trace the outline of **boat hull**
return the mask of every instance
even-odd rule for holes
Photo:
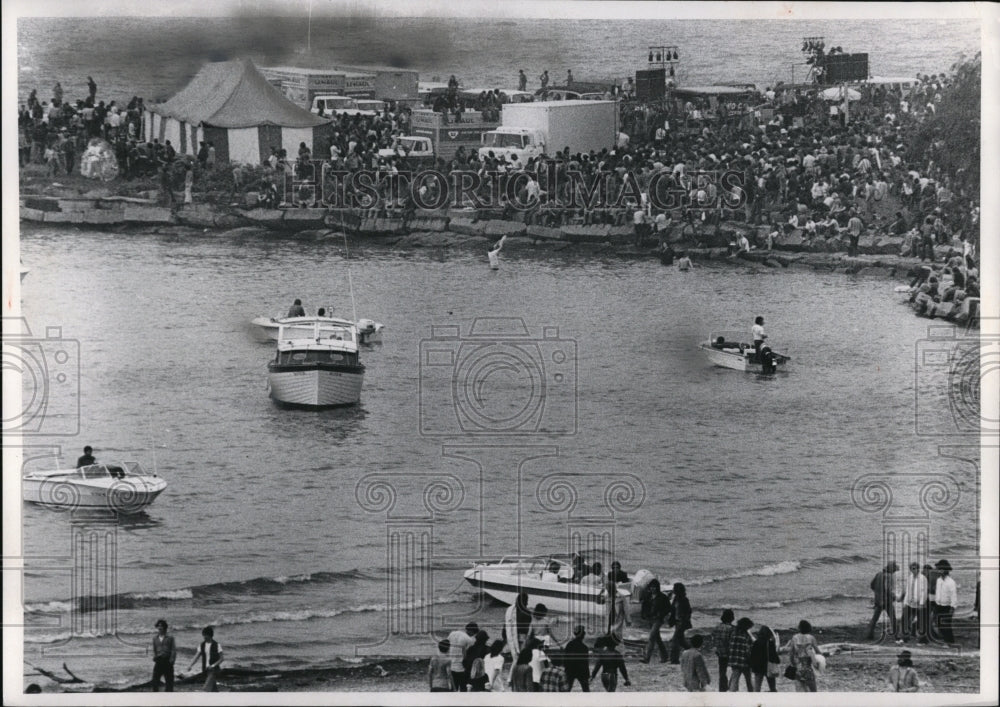
[[[24,501],[61,510],[88,509],[100,509],[123,513],[135,513],[150,505],[166,487],[166,482],[161,479],[150,481],[134,479],[115,480],[108,485],[93,485],[73,483],[64,479],[38,479],[24,478],[22,482],[22,497]]]
[[[523,575],[518,576],[506,571],[492,569],[488,567],[477,567],[467,571],[464,576],[470,585],[497,600],[509,605],[514,603],[519,593],[524,592],[528,594],[529,604],[542,603],[552,612],[574,615],[604,616],[607,612],[606,594],[601,588],[571,583],[544,581]]]
[[[716,366],[742,371],[759,373],[763,372],[763,366],[751,359],[752,349],[749,354],[739,352],[716,349],[709,344],[702,344],[700,347],[710,362]],[[783,370],[787,362],[788,358],[780,354],[775,354],[774,362],[777,370]]]
[[[275,401],[288,405],[311,407],[328,407],[355,404],[359,403],[364,374],[363,371],[353,372],[308,368],[301,370],[268,371],[268,380],[271,396]]]

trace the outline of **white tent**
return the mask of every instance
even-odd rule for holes
[[[844,97],[845,90],[849,101],[859,101],[861,97],[861,93],[854,89],[838,86],[825,89],[821,93],[822,99],[829,101],[842,101]]]

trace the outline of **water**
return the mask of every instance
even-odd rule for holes
[[[462,587],[461,572],[475,556],[565,549],[568,527],[610,528],[626,569],[646,568],[689,584],[697,628],[710,626],[726,605],[780,628],[806,616],[820,627],[866,620],[868,583],[881,561],[882,515],[859,510],[850,488],[865,473],[893,476],[893,513],[923,515],[918,494],[928,475],[950,474],[959,488],[955,507],[927,515],[932,556],[953,559],[962,607],[970,606],[975,575],[955,559],[977,555],[977,481],[973,465],[939,456],[938,445],[955,437],[916,435],[915,410],[937,431],[955,428],[946,397],[947,369],[925,365],[924,349],[951,347],[948,341],[924,344],[928,326],[895,301],[891,281],[803,271],[706,267],[686,274],[651,263],[506,248],[501,271],[488,272],[484,253],[362,247],[346,257],[342,241],[250,240],[34,229],[23,235],[23,310],[36,336],[52,325],[79,342],[80,435],[57,436],[28,468],[73,462],[84,443],[95,445],[99,458],[136,458],[168,478],[169,488],[145,514],[121,522],[117,538],[117,640],[104,628],[63,645],[73,629],[70,533],[92,523],[25,505],[27,660],[54,669],[69,655],[71,668],[94,680],[119,683],[148,678],[148,658],[141,653],[161,615],[175,627],[185,662],[203,624],[214,624],[231,666],[280,670],[376,653],[426,653],[429,645],[406,627],[451,628],[473,616],[492,629],[503,609],[478,605]],[[765,22],[357,21],[313,22],[313,62],[393,63],[420,68],[422,78],[455,73],[467,84],[512,83],[519,67],[533,79],[545,67],[556,81],[571,67],[578,79],[624,76],[642,66],[647,43],[678,43],[686,82],[787,80],[803,34],[824,34],[847,51],[870,51],[873,73],[890,75],[940,72],[979,45],[978,25],[964,21],[821,22],[789,25]],[[70,99],[84,93],[87,74],[95,76],[103,98],[168,97],[206,60],[250,53],[260,64],[296,63],[305,21],[105,19],[23,20],[19,23],[19,94],[61,81]],[[545,327],[558,327],[558,339],[543,341],[525,355],[576,354],[532,431],[490,449],[459,450],[469,437],[421,435],[421,429],[456,429],[450,406],[419,407],[423,400],[449,401],[448,372],[421,367],[421,344],[437,325],[459,325],[464,336],[476,317],[522,317],[537,340]],[[256,315],[281,313],[294,298],[349,314],[348,268],[353,276],[358,315],[386,323],[385,344],[364,352],[367,374],[359,408],[316,412],[279,410],[265,394],[265,370],[273,349],[256,341],[247,322]],[[790,373],[770,379],[707,367],[695,349],[713,328],[746,330],[757,313],[794,360]],[[523,377],[499,369],[483,391],[489,414],[516,414],[532,391]],[[417,533],[433,528],[430,546],[400,564],[387,555],[387,536],[401,528]],[[431,583],[401,595],[393,588],[431,564]],[[380,482],[395,487],[394,506],[380,506]],[[636,478],[622,497],[607,486]],[[84,614],[99,625],[109,612]]]
[[[698,626],[709,626],[723,606],[741,606],[757,620],[787,627],[803,615],[824,626],[865,619],[868,581],[880,562],[881,516],[857,509],[849,489],[862,474],[894,475],[895,511],[920,511],[916,493],[927,476],[947,472],[961,484],[959,503],[948,513],[929,514],[932,557],[975,554],[976,477],[971,465],[939,458],[936,441],[914,434],[914,393],[940,391],[946,371],[913,369],[915,352],[928,327],[892,296],[892,281],[803,271],[713,267],[682,273],[655,263],[509,250],[499,272],[488,271],[484,253],[397,252],[372,246],[345,255],[342,241],[253,240],[33,230],[23,236],[24,312],[35,333],[55,325],[80,342],[81,436],[56,438],[66,463],[90,442],[101,458],[138,458],[169,479],[169,488],[146,512],[117,529],[119,632],[144,645],[157,617],[176,625],[181,646],[194,646],[200,626],[215,623],[233,666],[279,669],[320,664],[345,656],[427,650],[418,637],[394,634],[397,606],[424,607],[436,628],[465,622],[471,613],[486,625],[503,615],[495,605],[480,611],[460,580],[469,558],[566,548],[568,527],[594,524],[611,530],[625,566],[689,583]],[[558,435],[571,413],[546,408],[543,431],[502,441],[511,446],[477,451],[442,447],[476,440],[422,437],[418,401],[435,392],[418,352],[434,326],[458,324],[464,335],[479,316],[522,317],[538,340],[542,326],[558,327],[559,350],[576,352],[576,435]],[[349,312],[348,268],[354,283],[358,313],[386,323],[385,343],[363,353],[367,371],[359,408],[318,412],[281,410],[266,397],[265,370],[273,348],[256,340],[247,322],[256,315],[280,312],[295,297]],[[66,638],[71,594],[66,562],[72,519],[52,511],[24,506],[25,555],[30,559],[25,594],[33,627],[26,635],[28,656]],[[742,329],[761,311],[773,337],[794,359],[788,374],[764,377],[708,367],[694,349],[712,327]],[[386,557],[388,520],[406,519],[403,529],[433,528],[433,543],[410,563],[395,567]],[[523,377],[489,378],[485,393],[490,414],[519,399],[504,397]],[[111,668],[99,656],[92,672],[108,679],[145,678],[146,663],[135,659]],[[422,561],[432,566],[432,587],[406,595],[388,594],[395,578],[417,576]],[[379,508],[378,490],[357,490],[365,478],[395,487],[395,506]],[[605,501],[608,484],[633,478],[633,500]],[[551,475],[576,489],[576,507],[563,506]],[[958,570],[962,604],[971,604],[974,573]],[[424,427],[446,427],[445,407],[434,407]],[[451,494],[423,495],[437,480],[451,485]],[[83,640],[103,647],[107,637]]]
[[[250,56],[260,65],[298,65],[322,67],[332,63],[390,65],[417,69],[423,81],[455,75],[466,85],[516,87],[518,69],[525,69],[531,89],[538,88],[538,76],[547,68],[554,84],[562,83],[569,68],[578,81],[620,79],[644,68],[649,45],[674,44],[679,45],[678,82],[692,86],[720,81],[757,83],[761,86],[794,79],[805,79],[804,55],[800,51],[802,36],[825,36],[829,46],[839,45],[847,52],[869,52],[871,74],[885,76],[910,76],[947,71],[960,54],[973,55],[980,45],[979,23],[971,20],[837,20],[810,22],[750,21],[537,21],[341,18],[312,20],[312,53],[306,53],[306,18],[142,18],[21,19],[18,25],[19,97],[23,102],[32,88],[39,88],[39,100],[48,100],[53,83],[60,80],[68,98],[86,97],[87,76],[92,74],[99,87],[99,98],[125,100],[136,94],[152,101],[164,100],[183,86],[206,61]]]

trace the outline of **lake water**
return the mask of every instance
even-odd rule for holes
[[[527,246],[509,245],[498,273],[487,270],[485,253],[358,247],[347,258],[343,242],[122,234],[42,228],[23,233],[23,311],[36,337],[54,325],[79,344],[79,435],[55,436],[28,468],[72,462],[86,443],[102,458],[136,458],[165,476],[170,486],[146,513],[115,526],[115,625],[80,637],[72,600],[100,593],[74,581],[71,537],[100,523],[25,505],[27,660],[52,668],[72,654],[71,668],[95,680],[117,683],[148,678],[146,647],[155,619],[167,617],[188,652],[205,624],[215,624],[230,666],[283,670],[375,653],[428,652],[412,627],[451,628],[474,617],[494,633],[503,608],[479,605],[462,586],[461,573],[474,557],[565,550],[570,532],[589,527],[611,534],[625,569],[649,568],[666,581],[687,581],[698,627],[710,627],[726,605],[780,628],[806,617],[819,626],[859,622],[868,618],[868,583],[882,561],[883,531],[899,515],[929,534],[931,558],[952,557],[963,610],[971,605],[976,573],[956,560],[977,555],[978,480],[973,465],[938,453],[957,426],[948,403],[948,368],[923,352],[952,348],[950,326],[927,344],[928,325],[900,304],[888,278],[726,266],[681,273],[658,263],[562,253],[534,255]],[[762,22],[367,21],[313,23],[313,62],[395,63],[419,68],[423,79],[455,73],[466,83],[512,83],[519,67],[533,79],[545,67],[558,82],[570,67],[578,79],[624,76],[643,66],[647,43],[678,43],[686,82],[789,80],[802,35],[820,34],[849,51],[869,51],[876,75],[936,73],[979,46],[979,26],[967,21],[822,22],[799,25]],[[249,54],[262,64],[302,61],[303,21],[91,19],[20,21],[18,42],[20,95],[61,80],[69,98],[84,94],[87,74],[95,77],[105,98],[167,97],[207,59]],[[360,407],[316,412],[280,410],[267,397],[265,373],[273,348],[256,340],[249,319],[283,312],[294,297],[351,314],[351,282],[359,315],[386,323],[385,343],[362,353],[367,370]],[[463,433],[477,408],[456,409],[449,368],[424,366],[427,347],[451,349],[459,360],[475,319],[522,318],[532,341],[512,341],[531,366],[491,370],[481,394],[481,414],[515,416],[536,391],[525,370],[564,374],[516,435],[482,440]],[[713,329],[747,330],[756,314],[764,314],[772,340],[794,358],[788,373],[765,378],[709,367],[695,348]],[[893,504],[886,515],[877,511],[878,491],[852,498],[851,487],[866,474],[889,478]],[[944,475],[951,486],[935,501],[925,484]],[[459,326],[459,339],[434,337],[441,326]],[[415,540],[410,553],[387,549],[399,538]]]
[[[283,669],[361,653],[426,651],[419,637],[393,632],[408,619],[385,609],[407,605],[436,628],[462,623],[471,612],[486,626],[503,614],[495,605],[479,611],[460,574],[473,557],[566,550],[569,530],[596,525],[610,533],[627,569],[649,568],[666,580],[688,582],[698,626],[709,626],[723,606],[743,607],[757,620],[788,627],[804,615],[822,626],[865,619],[869,579],[881,562],[882,514],[860,510],[850,488],[864,474],[890,479],[895,513],[920,513],[919,488],[930,478],[946,472],[960,485],[957,505],[946,513],[927,513],[933,557],[976,553],[976,474],[972,465],[940,458],[936,439],[916,435],[915,394],[945,424],[951,419],[942,397],[948,372],[924,367],[915,378],[914,360],[928,326],[896,301],[892,280],[763,268],[703,267],[686,274],[654,263],[561,254],[533,255],[527,246],[509,249],[498,272],[489,271],[484,253],[358,248],[346,259],[343,242],[131,235],[42,229],[23,234],[24,312],[35,334],[52,325],[80,343],[81,433],[55,439],[67,464],[90,442],[100,458],[138,458],[169,480],[168,490],[144,513],[117,528],[118,633],[141,644],[161,614],[178,628],[181,645],[194,646],[200,625],[216,624],[233,665]],[[478,317],[522,317],[541,356],[518,343],[541,371],[562,350],[565,391],[554,391],[543,412],[510,438],[480,440],[462,433],[449,392],[420,349],[431,346],[458,351],[459,341],[435,339],[432,327],[457,325],[465,338]],[[267,397],[265,372],[274,346],[258,342],[248,322],[254,316],[279,313],[295,298],[349,313],[352,281],[359,315],[386,323],[385,342],[362,354],[367,369],[360,407],[320,412],[282,410]],[[65,640],[72,596],[66,564],[74,520],[65,514],[24,506],[25,550],[28,562],[29,654]],[[756,313],[764,313],[772,339],[793,358],[789,372],[771,378],[710,367],[695,349],[713,328],[746,330]],[[498,418],[532,396],[524,371],[495,370],[485,379],[482,414]],[[433,539],[407,557],[387,552],[389,532],[417,538],[430,527]],[[147,665],[139,661],[94,669],[111,679],[140,678]],[[959,570],[962,604],[970,606],[975,573]],[[396,590],[421,576],[430,580],[400,594]],[[76,640],[103,646],[108,636]],[[34,468],[55,465],[42,453]]]

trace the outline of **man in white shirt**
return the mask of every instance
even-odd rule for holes
[[[752,328],[752,339],[756,354],[759,358],[761,349],[767,336],[764,329],[764,318],[758,315]]]
[[[939,560],[935,566],[941,573],[936,585],[935,600],[937,607],[938,629],[943,640],[949,644],[954,644],[954,637],[952,629],[952,622],[957,603],[957,586],[950,574],[952,568],[948,560]]]
[[[448,637],[450,643],[449,654],[451,661],[451,670],[453,683],[457,692],[465,692],[468,681],[468,677],[463,662],[466,652],[475,642],[474,636],[480,631],[476,622],[469,622],[464,631],[458,630],[452,631]]]
[[[910,635],[915,634],[922,643],[927,643],[926,628],[922,619],[927,600],[927,579],[921,572],[920,563],[911,561],[909,568],[911,574],[906,577],[904,591],[901,597],[902,609],[903,636],[905,641]],[[913,624],[917,624],[916,629]]]

